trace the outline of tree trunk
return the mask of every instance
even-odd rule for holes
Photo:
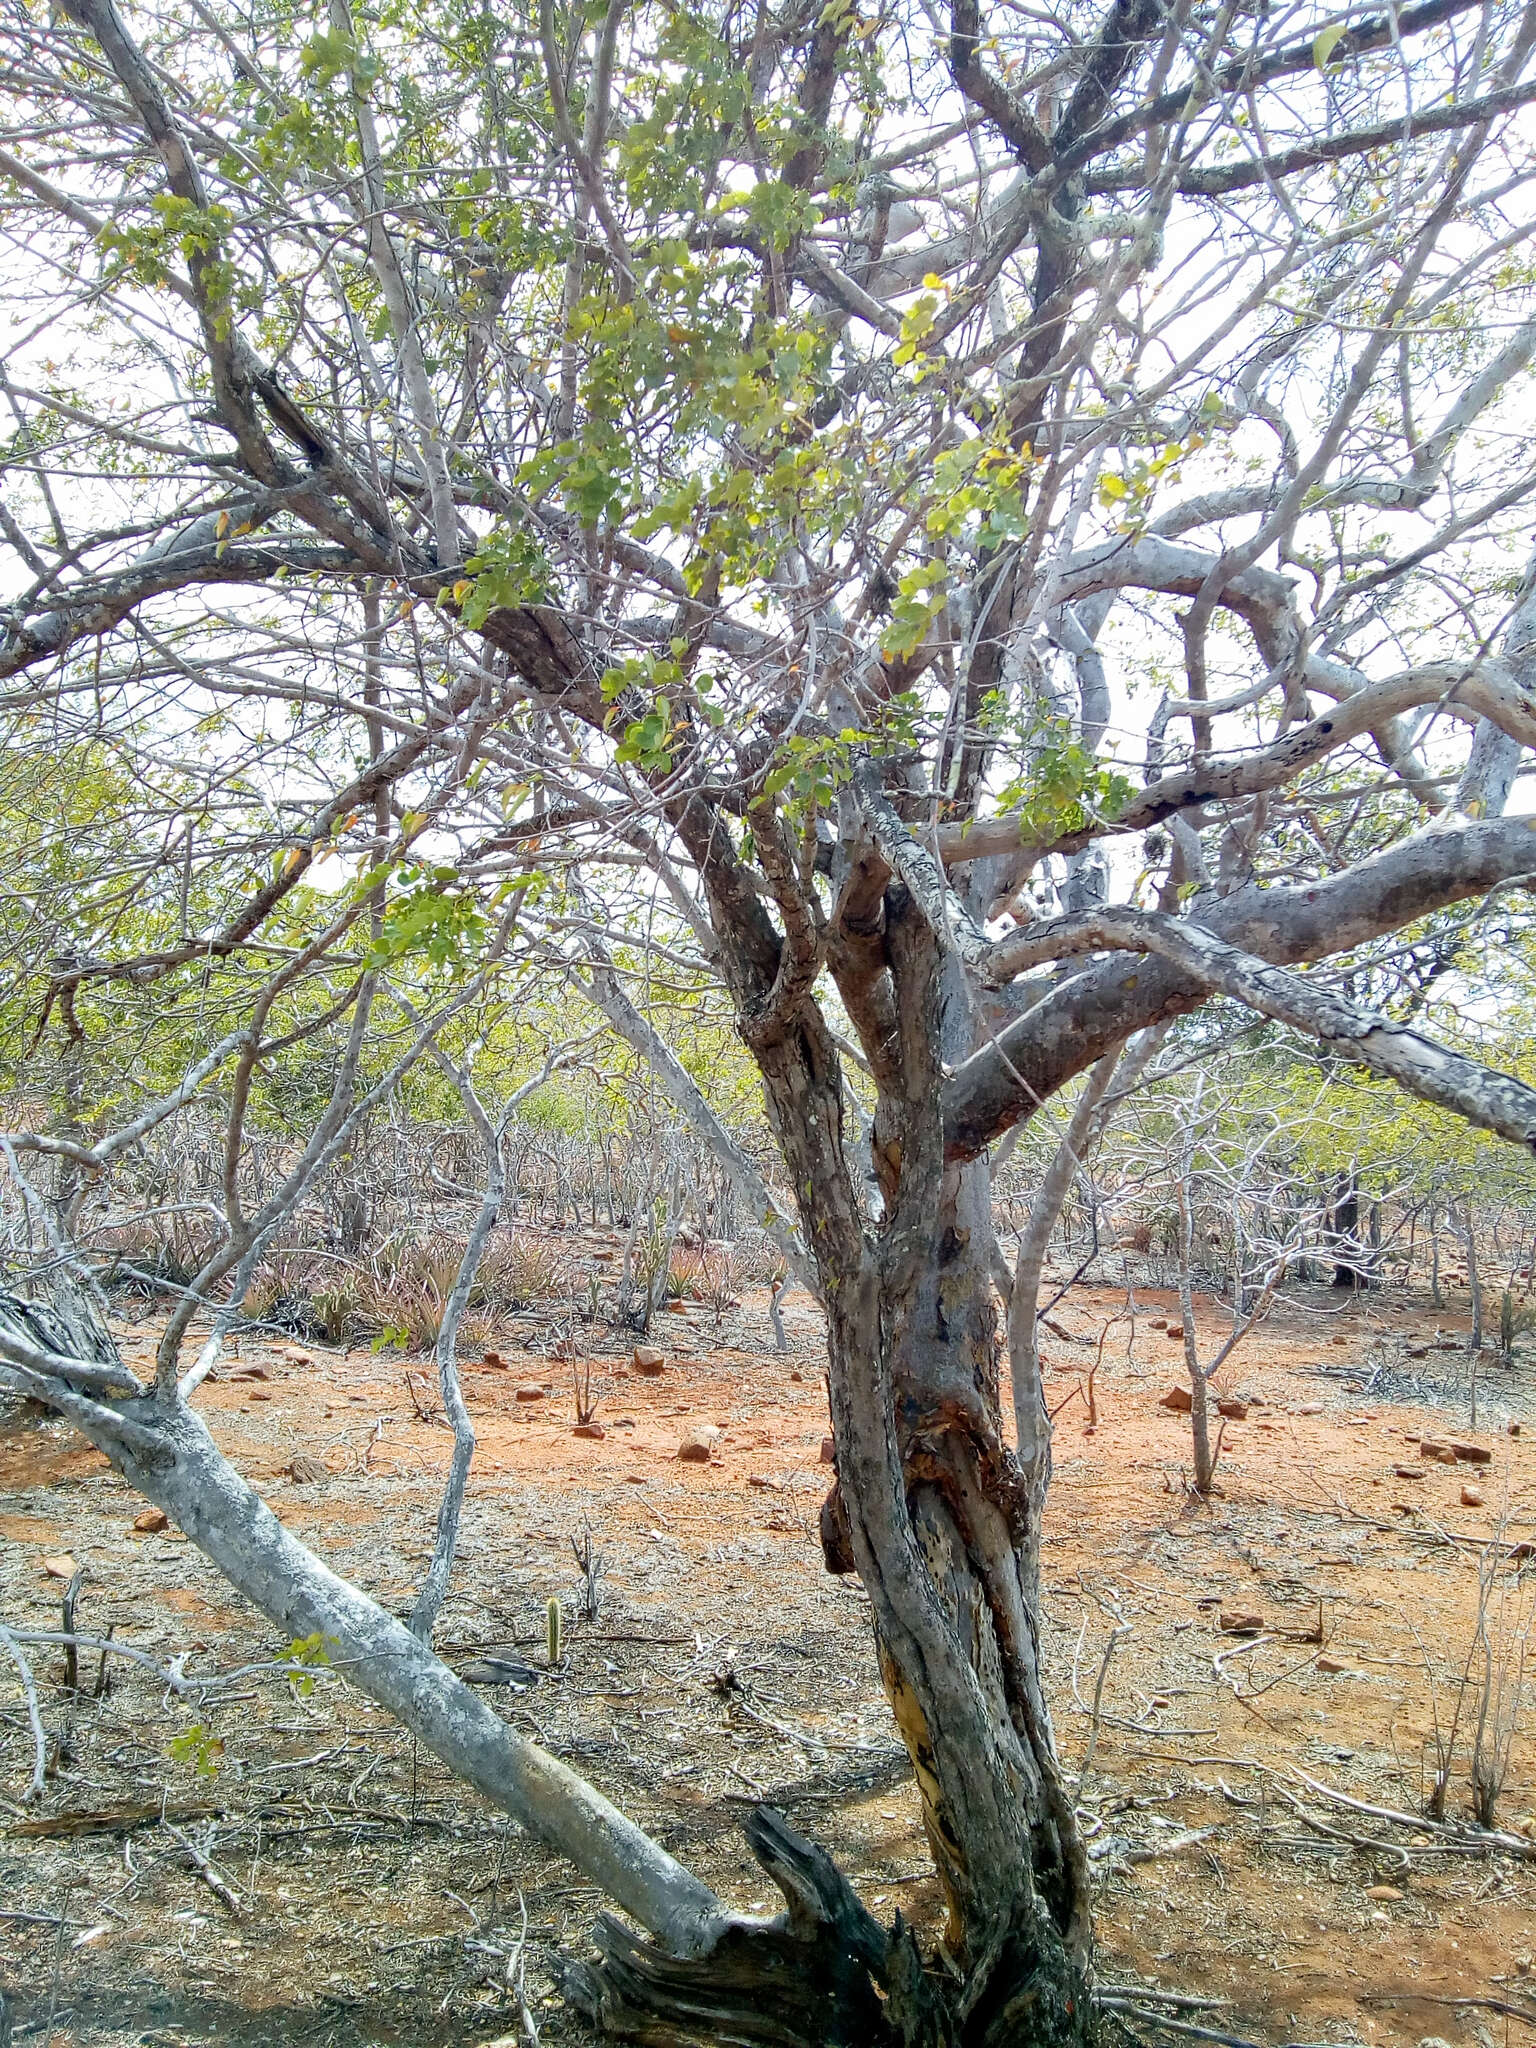
[[[609,1926],[600,1936],[601,1957],[572,1984],[593,2015],[659,2043],[697,2032],[772,2044],[966,2044],[966,2048],[1075,2048],[1092,2038],[1090,1898],[1085,1853],[1058,1763],[1041,1679],[1036,1579],[1040,1530],[1022,1470],[1003,1438],[988,1166],[946,1164],[941,1109],[942,1064],[969,1050],[973,1021],[957,965],[905,890],[883,886],[864,909],[873,952],[835,962],[876,1076],[877,1106],[869,1136],[879,1185],[879,1222],[868,1225],[859,1203],[860,1170],[845,1152],[844,1092],[834,1043],[809,1002],[777,1009],[785,978],[780,947],[758,927],[758,957],[732,961],[743,1035],[756,1057],[825,1300],[837,1478],[821,1517],[828,1567],[857,1571],[869,1595],[880,1675],[917,1778],[926,1830],[949,1910],[937,1957],[925,1959],[899,1916],[889,1933],[876,1927],[829,1863],[785,1852],[786,1834],[761,1824],[752,1837],[759,1858],[792,1902],[788,1921],[756,1935],[735,1930],[709,1955],[683,1965]],[[729,867],[700,847],[700,863],[721,907],[717,927],[748,918]],[[869,965],[887,979],[856,978]]]
[[[829,1331],[838,1482],[850,1553],[872,1602],[882,1680],[917,1776],[927,1833],[950,1911],[945,1943],[965,1982],[966,2040],[991,2043],[1074,2041],[1087,2031],[1088,1892],[1084,1854],[1056,1760],[1041,1676],[1035,1586],[1038,1534],[1022,1472],[1002,1439],[996,1360],[997,1337],[985,1237],[986,1168],[948,1168],[926,1227],[891,1232],[853,1289],[839,1289]]]
[[[1191,1393],[1191,1426],[1195,1489],[1202,1497],[1209,1493],[1214,1479],[1215,1459],[1210,1445],[1208,1383],[1199,1359],[1193,1308],[1193,1221],[1192,1194],[1194,1138],[1191,1123],[1180,1164],[1176,1189],[1179,1223],[1179,1297],[1183,1346]]]
[[[1474,1354],[1481,1351],[1483,1340],[1483,1299],[1476,1243],[1474,1211],[1470,1196],[1464,1205],[1462,1214],[1471,1307],[1471,1325],[1467,1349]]]
[[[1361,1289],[1370,1285],[1370,1278],[1360,1262],[1359,1251],[1360,1192],[1354,1173],[1341,1177],[1330,1221],[1330,1232],[1335,1248],[1335,1267],[1333,1285],[1337,1288]]]

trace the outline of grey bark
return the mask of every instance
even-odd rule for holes
[[[1342,952],[1430,911],[1512,882],[1536,882],[1536,822],[1514,817],[1429,829],[1333,878],[1304,885],[1246,886],[1223,899],[1199,903],[1200,928],[1271,963],[1298,963]],[[946,1140],[953,1157],[971,1157],[1103,1054],[1109,1045],[1137,1030],[1191,1011],[1205,1001],[1209,987],[1168,960],[1117,961],[1110,958],[1062,977],[1057,986],[1033,984],[996,1000],[994,1035],[949,1075],[944,1084]],[[1038,936],[1033,926],[1023,936],[1030,945]]]
[[[55,1407],[109,1458],[128,1483],[165,1511],[232,1584],[289,1639],[321,1636],[330,1662],[349,1682],[391,1712],[458,1776],[572,1862],[629,1913],[682,1954],[697,1952],[718,1937],[726,1918],[716,1896],[575,1773],[509,1727],[402,1623],[332,1571],[292,1534],[222,1455],[195,1410],[172,1395],[115,1405],[71,1393],[65,1377],[72,1365],[39,1339],[38,1321],[28,1304],[0,1296],[0,1380]]]

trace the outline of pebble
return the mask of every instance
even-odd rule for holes
[[[515,1400],[520,1403],[540,1401],[546,1397],[546,1391],[543,1386],[530,1383],[518,1386],[515,1391]]]
[[[714,1425],[706,1424],[699,1427],[680,1445],[677,1455],[680,1460],[686,1462],[709,1463],[721,1435],[719,1428]]]
[[[1173,1412],[1189,1414],[1192,1410],[1192,1395],[1189,1389],[1177,1385],[1167,1390],[1159,1399],[1158,1405]]]
[[[132,1525],[133,1531],[141,1534],[160,1533],[168,1528],[168,1517],[164,1510],[154,1507],[143,1510],[135,1519]]]
[[[1480,1489],[1471,1485],[1463,1485],[1460,1491],[1460,1501],[1463,1506],[1470,1507],[1481,1507],[1484,1503],[1484,1495]]]
[[[1376,1884],[1366,1888],[1366,1896],[1374,1901],[1387,1903],[1400,1902],[1404,1896],[1403,1892],[1396,1887],[1386,1884]]]
[[[577,1438],[594,1441],[603,1440],[607,1434],[604,1426],[594,1420],[576,1424],[572,1433]]]
[[[44,1574],[51,1578],[67,1581],[73,1578],[78,1567],[73,1557],[67,1554],[58,1554],[43,1557],[42,1566]]]
[[[635,1346],[632,1355],[632,1362],[635,1371],[643,1376],[652,1377],[658,1376],[664,1371],[666,1362],[665,1355],[661,1350],[647,1346]]]

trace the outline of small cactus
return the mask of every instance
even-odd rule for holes
[[[546,1613],[547,1631],[547,1660],[551,1668],[558,1667],[562,1660],[563,1650],[563,1610],[558,1598],[552,1597],[548,1600]]]

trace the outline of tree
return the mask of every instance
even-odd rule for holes
[[[21,981],[58,1109],[17,1116],[16,1157],[61,1163],[60,1261],[83,1188],[209,1090],[223,1113],[222,1237],[167,1327],[153,1387],[135,1384],[79,1311],[13,1300],[1,1348],[8,1382],[68,1414],[283,1627],[334,1637],[358,1677],[463,1773],[570,1853],[655,1940],[606,1922],[571,1991],[607,2023],[777,2041],[1076,2042],[1093,2034],[1087,1865],[1049,1731],[1034,1592],[1046,1441],[1011,1446],[1000,1400],[988,1148],[1131,1036],[1224,996],[1514,1143],[1536,1139],[1536,1092],[1421,1032],[1402,945],[1454,932],[1536,878],[1536,834],[1504,808],[1536,726],[1536,590],[1519,557],[1533,488],[1526,374],[1536,348],[1524,131],[1536,18],[1505,0],[1423,0],[1394,14],[1077,1],[1051,15],[767,4],[412,11],[63,0],[59,15],[7,20],[7,604],[0,659],[17,762],[77,749],[114,762],[132,787],[69,904],[25,925]],[[606,994],[640,971],[727,1003],[759,1076],[827,1321],[837,1480],[822,1520],[830,1565],[858,1570],[950,1911],[939,1964],[907,1926],[878,1927],[824,1854],[761,1814],[748,1835],[790,1902],[782,1922],[744,1923],[582,1783],[504,1728],[404,1629],[311,1559],[216,1453],[191,1404],[254,1257],[354,1122],[503,975],[538,963]],[[278,1049],[312,1041],[326,1082],[291,1172],[249,1207],[246,1111]],[[119,1101],[87,1113],[82,1045],[132,1022],[149,1044]],[[180,1351],[202,1303],[215,1323],[190,1369]]]

